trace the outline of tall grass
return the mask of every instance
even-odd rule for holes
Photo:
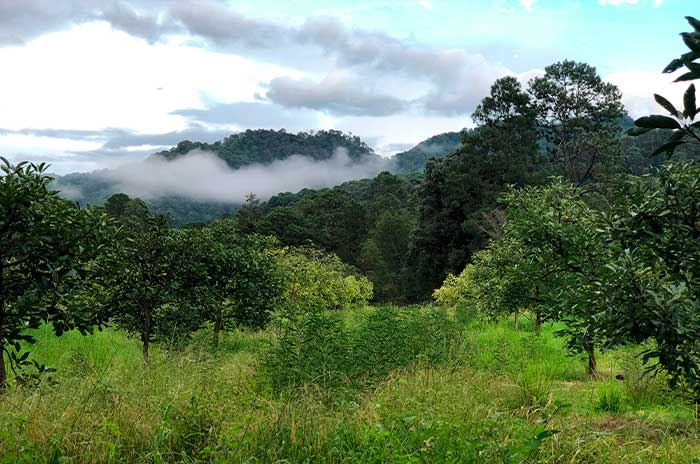
[[[56,384],[43,383],[36,388],[13,388],[0,399],[0,463],[21,462],[136,462],[501,462],[694,462],[700,453],[700,437],[695,408],[664,392],[661,380],[639,385],[631,373],[637,368],[633,349],[605,353],[599,358],[603,380],[588,380],[583,359],[567,355],[552,326],[545,326],[541,338],[532,335],[525,320],[517,333],[508,321],[492,324],[472,322],[465,328],[452,315],[433,309],[376,308],[347,313],[332,313],[306,326],[304,335],[288,333],[295,346],[294,362],[277,351],[284,341],[267,332],[235,332],[227,335],[214,350],[208,330],[197,334],[187,347],[155,346],[150,364],[144,365],[137,342],[112,329],[85,337],[72,333],[56,339],[46,327],[39,330],[33,355],[38,361],[57,368]],[[265,365],[272,353],[293,377],[285,381]],[[614,412],[616,400],[601,399],[607,385],[613,385],[620,409]]]

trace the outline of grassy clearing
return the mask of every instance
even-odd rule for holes
[[[142,363],[138,343],[111,329],[86,337],[71,333],[56,339],[46,328],[37,331],[36,359],[58,369],[54,386],[46,382],[36,389],[11,389],[0,402],[0,462],[552,462],[645,462],[692,463],[700,456],[700,429],[694,407],[665,390],[663,379],[644,379],[633,347],[600,355],[601,380],[589,381],[582,358],[567,356],[553,326],[545,326],[541,337],[533,336],[525,320],[517,333],[509,322],[460,326],[457,337],[439,315],[381,308],[329,315],[324,321],[345,344],[319,364],[318,349],[338,340],[328,333],[322,339],[296,338],[296,358],[277,358],[280,363],[309,362],[292,382],[281,382],[266,366],[279,343],[269,333],[234,332],[225,336],[218,350],[211,349],[209,332],[198,334],[190,345],[180,349],[158,346],[148,367]],[[453,342],[435,351],[438,334],[448,334]],[[326,384],[313,380],[319,369],[326,369]]]

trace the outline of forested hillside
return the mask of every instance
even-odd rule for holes
[[[417,145],[409,150],[397,154],[392,158],[393,162],[392,171],[396,173],[406,173],[421,172],[424,170],[428,160],[434,157],[443,157],[456,150],[462,145],[462,132],[448,132],[433,136]]]
[[[337,154],[337,150],[341,149],[354,161],[362,161],[369,157],[376,156],[371,148],[358,137],[335,130],[312,132],[289,133],[284,130],[270,130],[258,129],[241,132],[211,144],[191,141],[182,141],[175,147],[167,151],[160,152],[152,156],[172,160],[181,157],[196,149],[211,152],[223,160],[233,169],[256,163],[268,164],[274,161],[288,158],[295,155],[301,155],[316,160],[326,160]]]

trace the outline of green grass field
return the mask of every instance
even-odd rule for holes
[[[85,337],[73,332],[57,338],[45,327],[35,332],[38,341],[33,350],[33,358],[57,369],[53,383],[44,382],[37,388],[11,388],[0,401],[0,463],[163,462],[408,462],[685,463],[700,462],[700,427],[695,407],[666,389],[663,379],[645,378],[633,347],[599,355],[600,379],[588,380],[584,359],[567,355],[563,341],[555,336],[556,327],[546,325],[540,338],[533,335],[531,322],[526,317],[516,333],[511,327],[512,322],[459,324],[455,321],[414,315],[427,310],[408,310],[395,318],[382,316],[385,308],[329,315],[312,329],[325,335],[311,339],[306,332],[288,343],[293,356],[278,350],[285,345],[270,332],[234,332],[226,335],[218,349],[212,349],[209,332],[201,332],[186,347],[155,346],[150,364],[144,366],[138,342],[110,329]]]

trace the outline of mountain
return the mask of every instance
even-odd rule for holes
[[[393,172],[400,174],[404,174],[423,171],[428,160],[434,157],[443,157],[457,149],[462,145],[460,132],[448,132],[442,134],[436,135],[424,141],[407,151],[397,154],[393,157],[394,163]]]
[[[160,152],[151,156],[148,160],[179,160],[196,150],[209,153],[224,161],[233,170],[253,165],[265,165],[297,156],[317,161],[331,160],[340,155],[349,157],[350,163],[356,164],[374,162],[381,166],[383,161],[371,148],[358,137],[335,130],[312,132],[289,133],[283,130],[249,130],[227,137],[223,140],[211,144],[191,141],[182,141],[170,150]],[[56,178],[54,188],[61,191],[62,195],[85,205],[99,205],[114,193],[134,194],[126,191],[114,177],[115,170],[100,170],[88,173],[75,173]],[[169,195],[150,198],[144,198],[152,209],[157,212],[172,214],[175,224],[181,224],[189,222],[211,220],[236,211],[241,205],[230,202],[194,200],[186,197]]]
[[[358,137],[335,130],[312,132],[288,133],[283,129],[278,131],[258,129],[237,133],[211,144],[187,141],[180,142],[177,146],[169,150],[158,153],[152,156],[170,160],[177,159],[196,149],[214,153],[234,170],[247,165],[259,163],[265,164],[288,158],[294,155],[301,155],[318,161],[329,159],[335,155],[339,150],[343,150],[351,160],[358,162],[377,156],[371,148]]]

